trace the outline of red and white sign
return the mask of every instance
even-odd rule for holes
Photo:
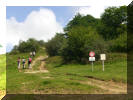
[[[90,57],[94,57],[95,56],[95,52],[91,51],[89,54]]]

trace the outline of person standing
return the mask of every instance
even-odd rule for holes
[[[28,59],[28,68],[33,68],[31,66],[32,58],[30,56]]]
[[[25,67],[25,63],[26,61],[23,56],[22,62],[23,66],[23,70]]]
[[[33,57],[34,57],[36,53],[35,54],[35,50],[33,53]]]
[[[20,69],[20,64],[21,60],[19,56],[17,61],[18,63],[18,69]]]

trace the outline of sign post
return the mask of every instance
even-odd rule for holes
[[[93,60],[92,62],[92,73],[93,71]]]
[[[104,62],[106,59],[106,54],[100,54],[100,59],[102,60],[103,70],[104,72]]]
[[[104,60],[102,60],[103,66],[103,72],[104,70]]]
[[[89,54],[90,58],[89,56],[89,61],[91,61],[92,63],[92,73],[94,69],[93,67],[93,61],[95,61],[95,56],[94,58],[95,54],[95,53],[91,51]]]

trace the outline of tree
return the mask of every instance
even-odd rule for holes
[[[36,53],[39,49],[39,46],[38,41],[33,38],[31,38],[26,41],[22,41],[21,39],[18,46],[14,46],[13,51],[12,49],[12,53],[15,53],[22,52],[20,53],[24,52],[22,53],[27,52],[36,51]]]
[[[97,19],[90,15],[83,16],[78,13],[76,16],[75,14],[75,16],[67,25],[64,29],[64,30],[66,33],[69,32],[70,29],[77,26],[82,26],[86,27],[90,26],[94,28],[96,28],[97,24],[99,23],[99,19]]]
[[[119,37],[115,39],[110,41],[111,42],[110,49],[112,52],[127,52],[127,32],[124,33],[119,35]]]
[[[39,40],[41,41],[38,41],[38,43],[40,46],[44,46],[45,44],[45,42],[43,40]]]
[[[45,46],[46,50],[50,57],[51,56],[55,56],[60,55],[60,49],[63,43],[64,37],[65,36],[61,33],[58,33],[54,36],[56,37],[54,37],[50,40],[47,42],[46,42]]]
[[[126,32],[126,27],[123,31],[124,32],[119,32],[118,33],[117,29],[122,27],[122,25],[126,25],[127,21],[127,8],[126,6],[122,6],[118,8],[116,7],[110,7],[104,10],[106,11],[101,15],[101,22],[102,22],[101,26],[99,26],[98,30],[99,32],[106,40],[111,39],[117,38],[121,33],[124,33],[125,30]]]
[[[67,43],[64,48],[63,52],[63,56],[66,61],[70,61],[74,60],[78,62],[84,62],[88,61],[88,57],[89,51],[93,51],[96,52],[96,55],[100,54],[98,53],[103,53],[105,49],[104,48],[104,44],[105,46],[104,39],[103,41],[102,37],[100,37],[96,31],[96,30],[91,27],[86,28],[86,27],[81,26],[78,26],[71,28],[71,31],[70,29],[67,35],[67,41],[64,43]]]

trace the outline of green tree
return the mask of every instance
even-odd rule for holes
[[[83,16],[78,13],[76,16],[75,14],[75,16],[67,25],[64,29],[64,30],[66,33],[69,32],[70,29],[77,26],[82,26],[86,27],[90,26],[94,28],[96,28],[96,27],[100,20],[93,17],[94,16],[89,15]]]
[[[127,52],[127,32],[124,33],[119,35],[119,37],[115,39],[110,41],[111,42],[110,49],[112,52]]]
[[[124,28],[123,32],[121,32],[118,31],[118,27],[119,29],[125,26],[123,25],[126,25],[127,21],[127,8],[126,6],[123,6],[119,7],[110,7],[106,9],[105,10],[103,14],[101,16],[101,26],[99,26],[98,31],[106,40],[111,39],[117,38],[121,33],[124,33],[125,30],[126,32],[126,28]]]
[[[38,41],[33,38],[31,38],[26,41],[20,41],[18,46],[14,46],[14,49],[13,47],[12,53],[15,52],[13,53],[22,52],[27,52],[36,51],[36,53],[39,49],[39,46]]]
[[[77,26],[77,27],[70,28],[72,29],[68,32],[67,37],[67,42],[66,40],[67,45],[65,45],[63,53],[63,56],[66,61],[70,61],[74,60],[78,62],[84,62],[88,61],[88,55],[90,51],[92,51],[96,52],[96,56],[97,55],[100,53],[106,52],[104,50],[105,44],[104,39],[103,41],[102,37],[100,37],[96,31],[96,30],[91,27],[86,28],[86,27],[81,26]]]
[[[55,35],[56,36],[52,38],[52,39],[45,43],[45,47],[47,52],[49,55],[49,56],[53,56],[60,55],[60,49],[63,43],[64,38],[64,34],[60,33],[58,33]]]

